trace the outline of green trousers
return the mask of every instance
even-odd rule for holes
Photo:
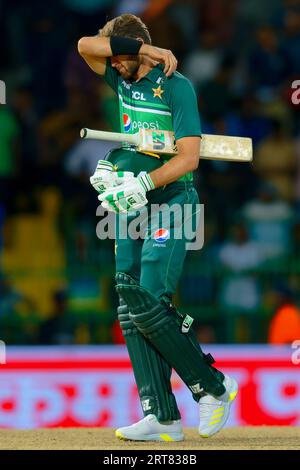
[[[139,226],[140,237],[127,236],[127,230],[136,224],[137,214],[128,217],[121,214],[117,219],[116,248],[116,287],[120,300],[118,315],[132,365],[144,415],[154,414],[161,423],[179,419],[180,415],[171,386],[171,373],[173,367],[191,391],[194,399],[199,402],[202,391],[218,396],[224,393],[223,374],[212,367],[213,358],[203,353],[190,326],[190,320],[170,306],[182,271],[188,245],[197,226],[199,213],[198,196],[191,181],[179,181],[147,193],[148,203],[147,212]],[[151,172],[162,165],[163,161],[138,152],[121,149],[110,151],[106,158],[119,170],[132,171],[136,177],[141,171]],[[158,211],[156,205],[168,205]]]
[[[116,271],[126,273],[138,281],[140,285],[152,293],[155,297],[171,301],[174,294],[182,271],[186,253],[186,246],[191,240],[187,239],[196,227],[199,213],[199,202],[198,195],[192,184],[182,182],[167,186],[165,195],[161,190],[158,196],[154,195],[149,201],[148,218],[143,223],[142,231],[146,238],[133,240],[129,237],[125,239],[120,238],[120,231],[117,231],[116,244]],[[167,204],[166,210],[150,212],[150,204],[152,208],[157,204]],[[184,226],[187,222],[191,226],[191,230],[184,231]],[[136,216],[127,218],[127,225],[131,223]],[[118,217],[123,220],[126,225],[126,219],[122,215]],[[170,217],[168,217],[168,206],[170,210]],[[190,209],[185,211],[188,204]],[[122,220],[118,226],[122,227]]]
[[[130,217],[119,216],[117,220],[116,255],[116,276],[117,284],[123,282],[123,276],[117,273],[124,273],[130,276],[134,282],[146,288],[157,298],[170,303],[177,286],[182,269],[186,253],[186,239],[180,235],[185,221],[184,206],[189,204],[195,217],[198,207],[198,195],[191,184],[183,183],[176,183],[163,190],[152,191],[148,207],[148,215],[143,220],[139,227],[141,238],[135,239],[126,236],[129,225],[136,220],[136,214]],[[167,422],[179,419],[180,415],[170,382],[172,369],[170,365],[135,326],[129,317],[129,310],[124,301],[120,297],[119,318],[132,364],[144,415],[155,414],[160,422]],[[156,204],[166,204],[173,209],[173,213],[166,219],[166,211],[149,210]]]

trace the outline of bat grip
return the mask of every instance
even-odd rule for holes
[[[138,146],[139,140],[138,134],[130,134],[111,132],[88,129],[89,128],[83,128],[80,132],[80,137],[84,139],[88,138],[91,139],[103,140],[115,142],[127,142]]]

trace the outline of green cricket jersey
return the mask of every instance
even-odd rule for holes
[[[106,70],[104,77],[105,80],[118,96],[119,104],[119,111],[120,131],[124,133],[128,133],[132,134],[138,132],[140,128],[173,131],[176,140],[189,136],[201,136],[201,129],[196,96],[194,89],[189,80],[176,71],[171,77],[166,77],[163,71],[163,66],[160,64],[155,67],[144,77],[138,82],[125,80],[111,65],[110,59],[107,59]],[[182,181],[192,181],[192,173],[188,173],[179,179]],[[162,163],[171,157],[163,155]],[[130,162],[127,169],[130,170]]]

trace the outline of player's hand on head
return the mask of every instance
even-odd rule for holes
[[[164,72],[168,78],[170,76],[176,71],[178,62],[171,50],[161,48],[146,44],[143,44],[139,52],[140,55],[144,55],[150,58],[152,60],[164,64]]]

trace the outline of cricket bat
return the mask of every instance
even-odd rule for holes
[[[94,139],[111,141],[116,142],[125,142],[136,146],[138,151],[143,152],[150,152],[160,154],[175,155],[178,153],[173,132],[168,131],[141,129],[136,134],[119,133],[94,130],[85,128],[80,131],[81,138],[87,139]],[[252,139],[250,138],[215,135],[204,134],[202,137],[199,150],[200,159],[218,160],[242,162],[250,162],[253,158]]]

